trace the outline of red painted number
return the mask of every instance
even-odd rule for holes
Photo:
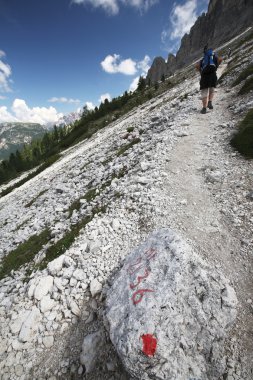
[[[127,272],[131,275],[135,273],[144,266],[144,263],[140,262],[143,260],[141,259],[143,258],[139,257],[134,264],[132,264],[128,267]]]
[[[135,305],[139,303],[139,301],[140,303],[143,297],[146,292],[154,292],[153,290],[147,289],[141,289],[135,292],[134,293],[132,297],[133,304]]]
[[[131,290],[132,289],[136,288],[143,279],[147,278],[150,272],[149,273],[148,269],[145,269],[145,274],[142,276],[138,276],[137,279],[137,283],[135,284],[131,283],[130,286]]]
[[[158,253],[156,249],[151,247],[152,248],[147,249],[144,253],[146,258],[148,259],[146,260],[150,260],[154,258],[157,254]]]

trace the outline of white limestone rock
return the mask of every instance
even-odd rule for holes
[[[80,360],[81,364],[85,366],[86,372],[87,374],[92,372],[95,367],[96,364],[99,357],[99,352],[101,349],[103,345],[104,340],[104,336],[102,332],[98,330],[98,332],[93,333],[86,336],[84,338],[82,346],[82,351],[80,356]]]
[[[76,302],[71,299],[67,301],[68,303],[68,305],[70,309],[73,314],[79,317],[81,314],[81,312]]]
[[[55,305],[55,301],[52,299],[51,299],[49,295],[47,295],[43,297],[40,302],[40,309],[42,313],[44,313],[52,309]]]
[[[53,277],[51,276],[47,276],[40,278],[40,279],[34,291],[34,298],[40,301],[40,300],[52,290],[53,284]]]
[[[19,341],[22,342],[29,342],[33,340],[38,330],[38,325],[40,321],[41,317],[41,314],[39,310],[36,306],[34,306],[23,323],[19,334]]]
[[[128,256],[125,263],[112,287],[108,292],[106,314],[111,339],[128,372],[139,380],[158,379],[184,380],[194,378],[204,380],[217,380],[225,371],[224,349],[224,340],[229,337],[229,330],[235,321],[237,300],[235,293],[224,276],[211,267],[196,254],[179,236],[169,229],[162,229],[154,233]]]
[[[62,255],[57,258],[49,263],[48,266],[48,270],[51,275],[57,275],[61,270],[63,266],[65,259],[65,255]]]
[[[12,319],[11,323],[10,324],[10,329],[13,335],[15,335],[19,333],[23,323],[29,315],[30,311],[26,310],[22,310],[24,311],[20,311],[20,312],[16,317],[16,319]]]
[[[7,342],[7,340],[1,339],[0,340],[0,355],[1,355],[5,352],[6,352],[8,347]]]
[[[90,290],[92,297],[94,297],[98,294],[101,293],[102,289],[102,285],[96,278],[92,280],[90,284]]]
[[[43,343],[46,348],[49,348],[53,346],[54,341],[54,337],[52,336],[45,336],[42,340]]]
[[[64,285],[62,279],[57,277],[55,277],[54,280],[54,284],[57,289],[61,291],[64,289]]]
[[[73,273],[73,276],[76,280],[81,281],[85,281],[87,279],[86,275],[84,271],[80,269],[76,269]]]

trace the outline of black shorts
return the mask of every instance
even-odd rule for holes
[[[200,86],[200,90],[212,87],[216,87],[217,83],[217,77],[216,72],[212,72],[214,73],[203,74],[201,75]]]

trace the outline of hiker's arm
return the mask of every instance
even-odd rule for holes
[[[201,65],[201,64],[199,61],[195,66],[195,67],[200,73],[201,69],[200,71]]]

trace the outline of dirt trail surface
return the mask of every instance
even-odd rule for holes
[[[184,136],[174,148],[166,167],[166,171],[170,174],[166,188],[168,199],[173,195],[173,204],[169,205],[166,211],[173,221],[169,224],[180,230],[183,235],[187,236],[200,254],[210,263],[219,268],[230,280],[235,289],[240,303],[237,324],[235,328],[235,335],[240,343],[240,350],[244,351],[249,358],[253,359],[253,350],[252,335],[253,331],[252,300],[253,285],[252,280],[252,254],[250,250],[246,255],[242,251],[243,239],[239,228],[234,224],[232,219],[223,212],[221,196],[225,194],[229,195],[227,202],[227,207],[232,209],[235,205],[230,197],[230,192],[235,190],[231,187],[235,181],[240,181],[241,174],[239,168],[231,162],[231,150],[226,145],[228,139],[221,132],[225,125],[229,125],[232,118],[228,107],[230,100],[230,94],[225,93],[224,89],[219,88],[214,99],[214,110],[210,110],[206,115],[195,114],[193,117],[189,117],[189,125],[187,129],[187,136]],[[238,157],[240,164],[244,163],[248,171],[252,187],[252,164]],[[174,208],[181,203],[182,207]],[[218,143],[224,138],[223,144]],[[252,210],[248,217],[252,216]],[[208,174],[204,175],[209,170]]]
[[[200,114],[201,104],[198,88],[198,77],[194,76],[156,99],[140,107],[91,138],[68,150],[61,160],[22,187],[0,200],[0,255],[4,256],[20,243],[47,227],[51,234],[51,245],[55,243],[86,215],[96,208],[107,205],[106,211],[99,213],[82,229],[72,245],[57,262],[42,271],[37,271],[25,282],[26,272],[22,268],[1,281],[0,296],[0,315],[2,327],[0,349],[1,360],[0,365],[1,379],[78,379],[97,380],[130,379],[122,367],[103,325],[103,310],[105,293],[127,254],[153,230],[162,227],[168,227],[180,234],[205,261],[216,267],[229,279],[236,292],[239,302],[237,321],[227,341],[227,371],[222,380],[253,380],[253,297],[252,280],[253,216],[252,212],[253,176],[253,163],[233,151],[228,143],[241,115],[231,113],[229,106],[234,104],[234,92],[224,88],[218,88],[214,101],[214,108],[205,115]],[[89,350],[98,360],[89,372],[80,361],[83,339],[98,330],[106,337],[101,345],[90,343]],[[28,338],[22,315],[29,310],[30,334]],[[37,262],[41,260],[45,251],[44,247],[35,258]],[[133,127],[133,132],[127,132],[127,127]],[[137,142],[130,147],[126,145],[133,141]],[[35,326],[36,317],[40,327]]]

